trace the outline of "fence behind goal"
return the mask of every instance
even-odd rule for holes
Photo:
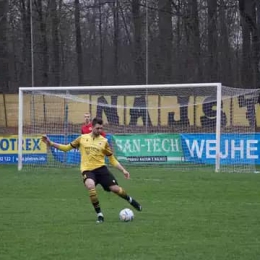
[[[63,143],[68,143],[80,135],[85,113],[89,112],[94,117],[101,117],[104,121],[104,126],[108,139],[111,144],[118,159],[125,165],[130,165],[142,167],[167,167],[175,171],[211,169],[217,171],[248,172],[254,172],[256,165],[260,163],[258,156],[258,136],[255,132],[255,126],[256,122],[255,113],[258,103],[259,90],[250,89],[239,89],[222,86],[218,83],[205,83],[201,84],[155,85],[125,86],[57,87],[47,87],[19,88],[19,136],[18,169],[29,169],[33,167],[58,167],[79,166],[79,152],[75,150],[65,153],[53,148],[49,149],[40,141],[40,135],[47,134],[54,142]]]

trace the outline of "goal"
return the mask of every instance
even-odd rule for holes
[[[87,111],[94,117],[99,117],[103,119],[108,141],[110,142],[119,161],[126,165],[130,165],[134,167],[166,167],[175,171],[185,171],[206,170],[230,172],[254,172],[259,160],[258,151],[258,136],[255,132],[256,128],[256,111],[259,99],[259,90],[231,88],[224,86],[220,83],[205,83],[201,84],[134,85],[126,86],[101,86],[41,87],[19,87],[19,94],[18,165],[18,169],[29,169],[33,167],[78,167],[80,158],[78,150],[74,150],[64,153],[54,148],[48,149],[40,140],[41,134],[47,134],[54,142],[68,143],[81,134],[81,127],[84,123],[84,115]]]

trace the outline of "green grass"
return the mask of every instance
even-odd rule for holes
[[[114,171],[120,184],[143,205],[143,213],[135,212],[135,220],[129,224],[118,221],[118,214],[121,209],[129,205],[113,194],[106,193],[99,187],[98,192],[102,208],[105,215],[105,224],[95,224],[96,217],[89,201],[88,194],[83,185],[78,169],[38,169],[28,172],[17,172],[16,167],[10,166],[0,166],[0,260],[24,259],[65,260],[93,259],[116,260],[153,260],[157,259],[192,260],[260,260],[260,198],[259,194],[260,180],[260,174],[227,174],[207,172],[199,172],[179,173],[169,169],[157,168],[130,168],[132,180],[125,180],[118,171]]]

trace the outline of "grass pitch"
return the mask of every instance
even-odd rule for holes
[[[125,180],[119,171],[113,170],[120,184],[143,205],[143,213],[135,212],[135,220],[130,223],[119,222],[118,216],[119,210],[130,206],[124,201],[113,194],[106,193],[99,186],[98,193],[105,219],[105,224],[95,224],[96,216],[88,198],[88,194],[83,185],[80,174],[78,169],[38,169],[28,172],[18,172],[14,166],[0,166],[0,260],[24,259],[65,260],[95,259],[114,260],[169,260],[260,260],[260,198],[259,194],[260,180],[260,174],[227,174],[207,172],[199,172],[179,173],[169,169],[157,168],[130,168],[131,180]]]

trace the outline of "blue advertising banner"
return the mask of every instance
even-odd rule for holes
[[[64,152],[57,149],[53,147],[51,147],[51,150],[52,154],[56,161],[66,164],[75,164],[75,165],[80,163],[80,154],[78,150],[77,149],[73,149],[67,152]],[[69,143],[80,136],[81,135],[75,134],[71,134],[73,135],[48,135],[48,136],[51,140],[52,141],[56,143],[67,144]],[[106,137],[108,140],[109,143],[111,140],[111,136],[110,134],[106,134]]]
[[[260,164],[259,151],[260,147],[259,146],[260,134],[221,134],[220,151],[220,164]],[[216,134],[180,134],[181,136],[182,149],[184,154],[184,158],[186,162],[200,163],[205,164],[214,164],[216,156]]]

